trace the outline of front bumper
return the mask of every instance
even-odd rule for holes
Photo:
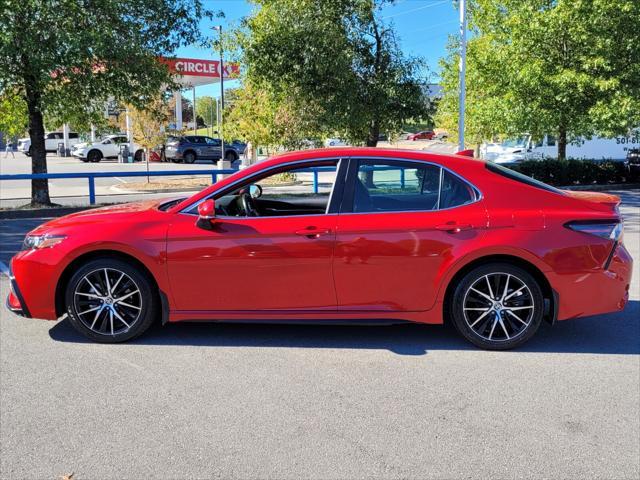
[[[10,284],[10,292],[6,302],[7,308],[14,313],[28,318],[32,317],[22,295],[14,276],[10,266],[8,268],[5,263],[0,261],[0,274],[8,277]]]
[[[182,159],[183,155],[182,151],[181,151],[177,149],[170,148],[166,148],[165,151],[165,157],[168,159]]]

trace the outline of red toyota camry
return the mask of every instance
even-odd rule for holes
[[[54,320],[66,314],[74,328],[98,342],[122,342],[143,334],[153,322],[208,321],[331,321],[396,323],[405,321],[434,324],[450,321],[467,340],[486,349],[505,349],[518,346],[533,336],[543,320],[551,322],[621,310],[627,301],[633,262],[622,242],[622,226],[617,197],[608,194],[562,191],[497,165],[460,156],[365,148],[337,148],[286,154],[249,167],[186,199],[142,202],[85,211],[50,221],[26,235],[23,249],[11,260],[9,308],[23,316]]]

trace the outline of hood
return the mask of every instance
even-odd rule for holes
[[[621,200],[618,196],[602,192],[582,191],[562,190],[566,195],[574,199],[586,202],[590,208],[601,211],[611,212],[615,212],[618,205],[620,204]]]
[[[41,225],[30,233],[37,234],[54,229],[81,225],[85,228],[98,228],[106,222],[129,221],[133,222],[138,221],[138,215],[151,210],[157,210],[158,205],[167,201],[167,199],[159,199],[103,207],[85,210],[54,219]]]

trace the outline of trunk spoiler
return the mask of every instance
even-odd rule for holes
[[[562,190],[566,195],[577,200],[587,202],[590,207],[598,210],[610,212],[616,212],[618,205],[622,202],[619,196],[602,192],[582,191]]]

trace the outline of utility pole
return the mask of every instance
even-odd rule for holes
[[[466,0],[459,0],[460,16],[460,52],[459,75],[459,109],[458,134],[459,152],[465,149],[464,133],[465,121],[466,81],[465,83],[466,69],[466,32],[467,28],[466,13]]]
[[[223,46],[222,25],[214,26],[213,29],[219,32],[220,60],[219,64],[220,74],[220,111],[219,136],[221,143],[221,160],[224,160],[225,154],[224,142],[223,127],[223,120],[224,98],[224,74],[223,51]]]

